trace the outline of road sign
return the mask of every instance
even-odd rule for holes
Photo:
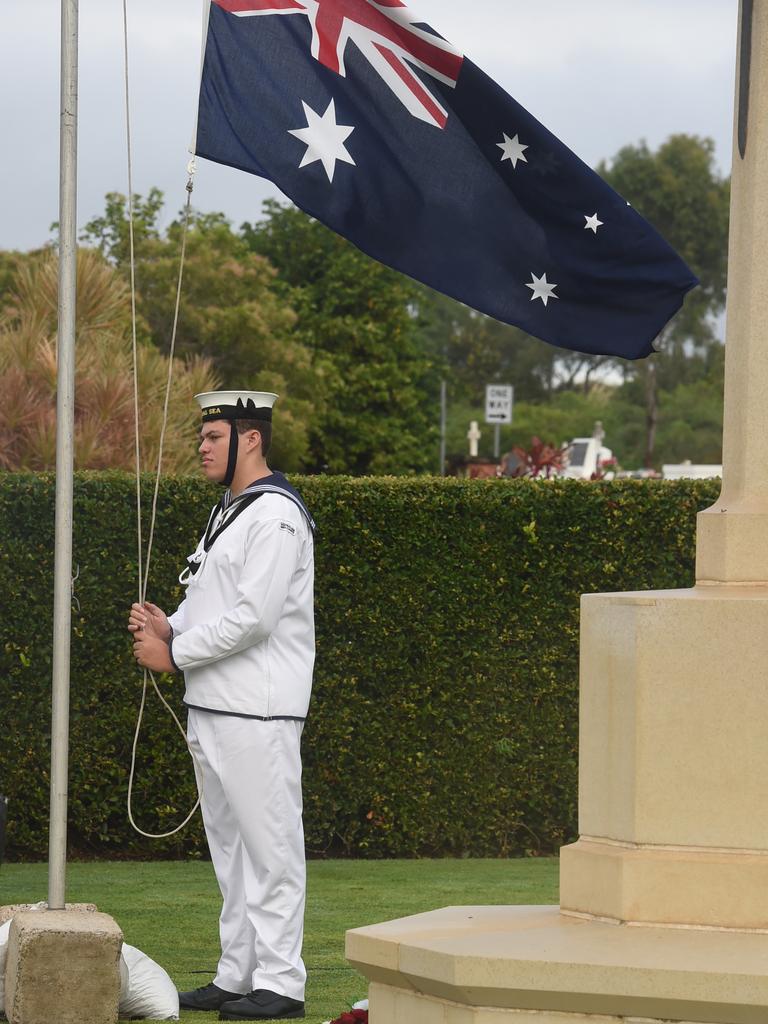
[[[485,421],[490,424],[511,424],[513,420],[514,389],[512,386],[495,384],[486,386],[486,402]]]

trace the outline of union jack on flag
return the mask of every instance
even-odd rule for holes
[[[646,221],[511,97],[399,0],[211,0],[200,94],[195,152],[200,156],[269,178],[296,204],[382,262],[495,318],[515,325],[555,345],[584,352],[638,358],[651,354],[655,338],[698,281],[686,265]]]
[[[410,63],[450,86],[455,87],[464,58],[446,41],[419,28],[413,15],[401,0],[378,0],[377,4],[353,0],[213,0],[220,8],[242,17],[265,15],[305,15],[312,28],[311,55],[326,67],[346,78],[345,52],[349,43],[354,44],[395,94],[413,115],[442,128],[447,120],[448,112],[422,83],[410,66]]]

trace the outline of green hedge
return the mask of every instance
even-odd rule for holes
[[[573,837],[576,826],[577,660],[579,595],[585,592],[688,586],[692,581],[695,513],[716,499],[715,482],[635,482],[609,483],[308,478],[298,482],[318,521],[317,576],[318,661],[312,709],[305,733],[305,826],[309,853],[360,856],[506,855],[552,851]],[[127,769],[141,685],[123,623],[137,592],[134,483],[128,475],[90,473],[77,476],[75,498],[76,609],[73,620],[69,838],[72,855],[110,857],[204,856],[206,843],[198,820],[175,840],[143,841],[126,824]],[[0,619],[0,792],[11,797],[7,856],[39,859],[47,850],[54,481],[50,475],[0,474],[0,580],[4,597]],[[135,808],[145,831],[162,832],[181,819],[193,802],[193,776],[185,746],[166,713],[153,697],[142,738]],[[217,493],[194,478],[169,478],[162,483],[149,598],[171,610],[181,595],[176,578]],[[166,677],[163,689],[180,708],[183,683]]]

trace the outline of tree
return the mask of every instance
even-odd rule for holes
[[[408,279],[374,261],[345,240],[295,208],[268,201],[263,222],[242,225],[242,237],[254,253],[266,258],[278,271],[278,291],[298,314],[292,337],[311,350],[320,400],[311,433],[312,468],[337,473],[379,473],[400,474],[433,468],[437,458],[438,376],[435,364],[420,346],[415,308],[416,288]]]
[[[671,136],[654,154],[645,143],[622,148],[610,163],[600,165],[597,170],[604,178],[659,230],[700,278],[701,286],[687,297],[683,310],[662,332],[657,341],[658,353],[628,371],[635,397],[643,397],[646,413],[644,462],[649,467],[653,464],[660,417],[659,391],[673,392],[676,386],[696,380],[707,365],[709,350],[718,343],[713,318],[722,311],[725,302],[730,181],[719,176],[714,166],[714,144],[712,140],[680,134]]]
[[[56,463],[56,431],[58,260],[53,250],[19,260],[0,318],[0,427],[5,441],[0,451],[0,468],[8,470],[52,470]],[[134,468],[134,405],[128,294],[125,283],[97,252],[80,250],[77,263],[77,328],[74,455],[77,469]],[[215,387],[217,382],[211,362],[199,356],[175,361],[163,465],[169,472],[188,472],[197,466],[195,433],[199,421],[192,395]],[[142,468],[154,470],[157,461],[168,360],[152,346],[142,342],[137,353]]]
[[[276,273],[265,258],[252,251],[244,239],[234,232],[222,214],[192,214],[187,235],[183,287],[175,351],[211,360],[225,386],[277,392],[281,397],[273,450],[274,463],[285,470],[299,470],[309,458],[309,426],[315,415],[317,377],[311,351],[292,330],[297,317],[276,282]],[[137,306],[147,336],[160,351],[168,352],[175,304],[181,247],[183,215],[162,233],[157,223],[162,207],[162,193],[152,188],[146,200],[134,196],[134,218]],[[87,223],[83,238],[98,246],[127,281],[129,268],[128,222],[125,197],[113,192],[107,196],[105,214]]]
[[[26,254],[16,251],[4,251],[0,250],[0,308],[3,304],[6,296],[13,284],[19,265],[28,258]]]
[[[130,225],[126,196],[116,192],[106,194],[104,214],[93,218],[85,225],[80,240],[86,245],[97,248],[108,261],[117,267],[128,267],[130,259]],[[164,204],[164,196],[161,190],[151,187],[146,198],[138,194],[133,195],[133,220],[134,252],[140,255],[148,243],[159,241],[161,236],[158,226],[158,219]]]
[[[417,288],[417,305],[421,342],[428,354],[442,369],[448,383],[448,393],[451,400],[483,406],[486,384],[497,382],[513,384],[518,400],[545,400],[552,392],[557,375],[556,366],[565,351],[553,347],[508,324],[497,321],[420,284]]]
[[[659,447],[664,453],[664,462],[679,462],[688,459],[695,463],[720,464],[722,460],[722,439],[724,372],[724,347],[719,345],[713,347],[708,355],[706,371],[699,379],[681,382],[672,391],[662,392],[662,403],[667,412],[659,426]]]

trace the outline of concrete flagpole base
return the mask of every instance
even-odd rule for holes
[[[23,904],[13,904],[0,906],[0,926],[12,919],[16,914],[26,911],[36,911],[47,908],[46,903],[36,904],[25,903]],[[94,903],[67,903],[64,908],[68,911],[80,911],[93,913],[99,909]]]
[[[120,987],[119,962],[123,938],[121,930],[110,916],[98,912],[66,910],[62,911],[32,911],[16,913],[11,922],[5,974],[5,1011],[10,1024],[117,1024]]]

